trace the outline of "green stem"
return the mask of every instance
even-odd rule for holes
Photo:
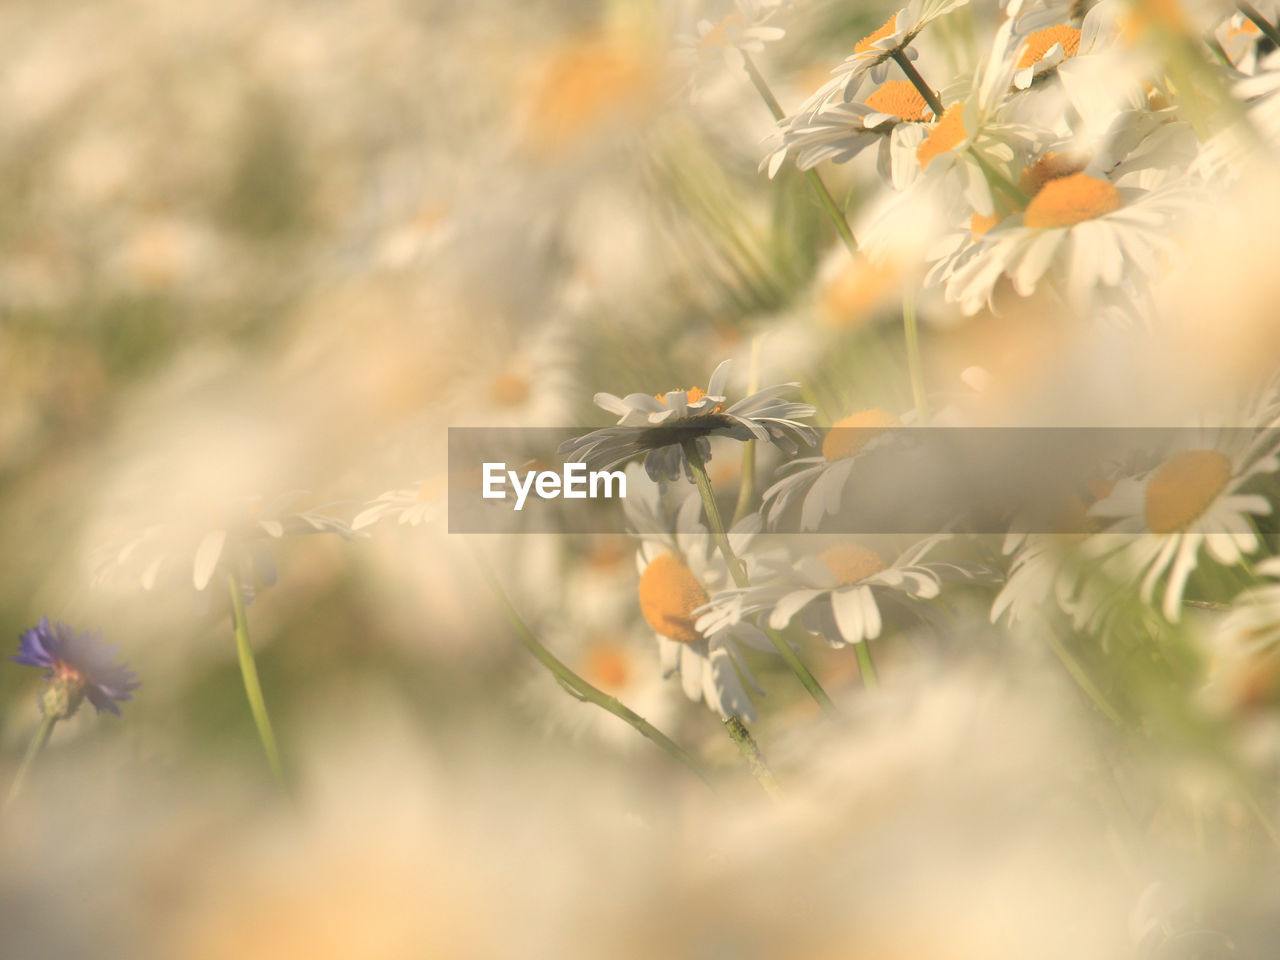
[[[730,735],[738,746],[752,774],[769,796],[775,800],[780,799],[781,791],[772,772],[753,738],[741,720],[736,717],[730,717],[723,721]]]
[[[756,471],[756,440],[749,440],[744,442],[740,472],[740,480],[739,493],[731,523],[735,524],[748,514],[754,498]]]
[[[744,441],[741,463],[739,494],[730,526],[735,525],[749,513],[755,497],[756,475],[756,440]],[[752,341],[747,392],[751,394],[759,390],[759,359],[761,339],[758,335]]]
[[[4,805],[6,810],[15,802],[20,793],[35,759],[47,742],[58,719],[55,715],[46,713],[28,745],[22,761],[9,791]]]
[[[1046,636],[1048,644],[1067,672],[1100,712],[1116,725],[1122,725],[1122,718],[1097,687],[1082,666],[1057,638],[1050,633]]]
[[[1280,47],[1280,31],[1265,18],[1251,3],[1239,3],[1236,8],[1256,25],[1262,33],[1276,45]]]
[[[936,92],[932,90],[907,56],[904,49],[900,48],[891,55],[894,60],[912,84],[921,95],[934,113],[935,120],[940,119],[944,111],[942,103]]]
[[[935,121],[941,118],[944,110],[941,100],[901,49],[892,54],[893,58],[915,88],[934,112]],[[978,164],[988,182],[1003,193],[1020,207],[1025,207],[1029,200],[1026,194],[991,166],[981,155],[973,145],[967,148]]]
[[[854,645],[861,678],[865,689],[874,690],[879,688],[878,676],[872,660],[868,641],[865,640]]]
[[[735,553],[728,538],[709,478],[695,439],[682,440],[682,446],[700,493],[709,524],[735,584],[742,590],[750,586],[745,566]],[[837,712],[833,703],[814,676],[803,663],[787,641],[775,630],[762,623],[761,628],[785,662],[816,702],[830,715]]]
[[[241,590],[234,574],[228,574],[228,584],[232,604],[233,622],[239,664],[247,696],[257,731],[273,775],[278,785],[284,789],[284,778],[276,741],[260,684],[249,634]]]
[[[645,719],[580,676],[547,649],[520,616],[478,548],[471,544],[474,559],[484,579],[497,600],[514,632],[523,645],[555,678],[570,695],[581,701],[591,703],[621,719],[694,773],[710,787],[711,782],[701,765],[679,745]]]
[[[908,369],[918,426],[926,426],[929,416],[928,402],[923,380],[923,373],[919,345],[919,335],[917,319],[914,287],[904,290],[902,303],[904,335],[907,354]]]
[[[844,214],[817,172],[811,169],[804,172],[804,176],[817,196],[820,204],[831,220],[850,254],[857,257],[858,251],[857,241]],[[747,74],[776,122],[785,119],[785,113],[760,72],[749,55],[743,51],[744,64]]]
[[[1020,209],[1025,208],[1030,201],[1028,195],[1005,177],[988,162],[972,144],[967,150],[974,158],[988,183],[1003,193]]]

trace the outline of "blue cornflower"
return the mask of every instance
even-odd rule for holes
[[[19,654],[9,659],[17,663],[46,668],[45,676],[49,683],[42,698],[42,707],[45,713],[59,719],[72,716],[86,697],[100,713],[103,709],[119,716],[118,702],[132,699],[131,691],[140,686],[126,664],[114,663],[116,647],[101,643],[101,632],[77,634],[62,621],[51,627],[47,617],[42,617],[38,625],[21,634]]]

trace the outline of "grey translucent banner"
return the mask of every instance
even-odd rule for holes
[[[1206,485],[1235,483],[1248,465],[1274,449],[1276,436],[1251,428],[953,428],[904,426],[885,430],[819,429],[817,442],[790,457],[771,455],[757,497],[780,479],[786,484],[768,501],[768,528],[789,533],[810,531],[857,534],[929,534],[948,531],[1003,534],[1013,527],[1026,532],[1083,533],[1098,527],[1090,512],[1094,504],[1109,496],[1117,479],[1150,477],[1174,459],[1181,463],[1181,474],[1168,482]],[[618,481],[627,463],[601,468],[568,465],[557,452],[563,442],[592,431],[588,429],[451,428],[449,432],[448,520],[450,533],[624,533],[627,528]],[[709,468],[726,517],[736,503],[741,444],[720,445]],[[1275,478],[1262,472],[1240,484],[1246,490],[1262,489]],[[683,477],[669,484],[693,491],[693,485]],[[640,495],[633,475],[625,496]]]

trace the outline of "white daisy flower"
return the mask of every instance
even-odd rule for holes
[[[906,187],[920,171],[916,152],[928,131],[924,124],[933,118],[933,113],[922,95],[908,81],[890,81],[881,85],[861,102],[836,102],[825,104],[812,113],[802,113],[782,119],[775,137],[776,148],[760,164],[772,179],[790,155],[800,170],[808,170],[827,160],[839,163],[848,161],[873,144],[879,145],[877,168],[883,180],[898,189]]]
[[[726,360],[714,370],[706,392],[696,387],[654,395],[634,393],[623,398],[607,393],[597,393],[593,401],[601,408],[620,416],[617,426],[598,430],[563,443],[558,450],[567,462],[585,462],[591,470],[608,469],[643,453],[646,473],[653,479],[678,479],[682,466],[687,477],[692,481],[692,471],[681,446],[684,441],[694,440],[704,462],[710,459],[710,436],[723,436],[742,441],[755,439],[776,445],[789,455],[794,455],[800,445],[814,443],[817,434],[812,427],[797,421],[812,416],[816,409],[807,404],[782,400],[782,396],[799,386],[795,382],[765,388],[726,407],[726,387],[732,361]]]
[[[1004,187],[1006,194],[1011,193],[1008,186],[1018,158],[1031,152],[1040,135],[1026,126],[1009,122],[1002,112],[1011,81],[1013,63],[1005,54],[1011,39],[1010,26],[1007,22],[999,30],[992,51],[970,79],[957,90],[946,90],[939,95],[942,102],[951,101],[936,119],[917,149],[917,158],[923,174],[921,186],[945,207],[952,206],[961,199],[982,216],[991,216],[995,210],[992,190]]]
[[[930,275],[930,282],[944,282],[946,300],[960,304],[963,313],[970,316],[991,303],[999,279],[1007,276],[1018,296],[1029,297],[1044,280],[1050,279],[1068,302],[1083,308],[1096,300],[1101,288],[1133,287],[1139,293],[1162,271],[1165,263],[1178,249],[1172,227],[1188,210],[1196,195],[1189,183],[1178,183],[1152,190],[1116,186],[1109,178],[1082,171],[1048,180],[1022,212],[1013,215],[975,235],[972,242],[938,261]]]
[[[1092,576],[1078,549],[1085,537],[1100,530],[1103,522],[1089,515],[1090,506],[1109,495],[1114,487],[1114,480],[1102,479],[1084,485],[1083,490],[1068,492],[1053,517],[1040,517],[1039,529],[1028,529],[1034,524],[1025,516],[1016,517],[1004,539],[1002,553],[1012,557],[1004,584],[992,604],[990,619],[993,624],[1004,620],[1012,625],[1031,623],[1040,625],[1056,610],[1068,615],[1077,629],[1086,629],[1108,605],[1108,583]]]
[[[1256,24],[1242,13],[1238,11],[1233,14],[1215,30],[1213,35],[1234,67],[1243,74],[1252,75],[1257,72],[1266,52],[1273,47]],[[1277,19],[1275,5],[1261,2],[1254,6],[1274,24]]]
[[[680,61],[696,62],[712,52],[720,53],[730,65],[737,66],[742,62],[742,53],[755,54],[763,52],[766,44],[775,42],[785,36],[785,29],[770,23],[778,14],[793,6],[788,0],[734,0],[734,10],[718,20],[701,19],[697,22],[694,34],[677,35],[675,53]]]
[[[1197,431],[1185,437],[1158,467],[1139,477],[1118,481],[1111,495],[1093,506],[1089,514],[1113,522],[1102,532],[1091,537],[1084,546],[1085,553],[1115,579],[1128,581],[1141,576],[1140,597],[1144,603],[1151,603],[1157,586],[1167,576],[1161,609],[1167,621],[1178,621],[1186,582],[1196,567],[1203,546],[1220,565],[1233,566],[1258,549],[1259,539],[1250,517],[1270,515],[1272,507],[1265,496],[1241,491],[1253,477],[1278,471],[1280,463],[1275,454],[1280,441],[1270,428],[1251,436],[1245,431]]]
[[[276,580],[275,563],[264,541],[297,534],[336,533],[349,540],[355,535],[347,523],[314,510],[295,511],[288,508],[306,491],[294,491],[265,504],[256,497],[208,512],[197,511],[204,519],[185,525],[174,523],[153,525],[136,534],[103,546],[94,551],[92,583],[96,586],[124,576],[131,577],[148,592],[167,577],[178,578],[185,576],[197,592],[203,592],[219,573],[224,581],[228,571],[235,574],[242,587],[251,593],[258,586],[271,586]]]
[[[436,522],[446,515],[447,507],[447,475],[437,475],[417,484],[414,488],[388,490],[372,500],[364,509],[353,518],[351,528],[355,531],[371,526],[388,517],[395,517],[398,524],[413,526]]]
[[[832,71],[833,78],[817,90],[803,105],[800,112],[812,112],[821,106],[838,98],[845,101],[851,100],[869,74],[874,83],[883,83],[887,76],[888,62],[896,53],[901,52],[914,61],[918,55],[910,45],[915,38],[930,22],[967,4],[968,0],[912,0],[907,5],[895,13],[880,27],[857,42],[853,53],[839,66]]]
[[[794,459],[782,465],[778,471],[779,479],[763,493],[763,511],[772,527],[776,527],[788,510],[801,498],[800,530],[815,531],[825,516],[836,513],[840,507],[842,495],[859,455],[885,441],[889,433],[902,426],[901,419],[879,408],[871,408],[852,413],[836,422],[824,435],[819,456]]]
[[[879,638],[884,624],[880,604],[931,599],[939,595],[941,587],[940,568],[962,572],[957,566],[920,563],[925,555],[941,539],[936,537],[924,540],[905,551],[887,566],[878,553],[856,542],[840,542],[815,555],[804,556],[787,569],[779,581],[748,588],[726,590],[716,594],[698,616],[696,624],[700,629],[725,629],[768,611],[767,625],[776,630],[785,629],[798,614],[806,631],[822,635],[835,648]]]
[[[548,647],[574,672],[605,693],[616,698],[661,729],[671,721],[677,705],[656,666],[655,653],[642,629],[590,629],[572,619],[566,623],[562,610],[559,622],[553,623],[551,617],[539,631]],[[529,683],[523,694],[537,714],[570,734],[598,740],[625,752],[642,749],[643,739],[636,737],[634,729],[609,712],[582,705],[547,683],[545,673],[530,668]]]
[[[1280,690],[1280,581],[1280,558],[1274,557],[1257,564],[1254,572],[1271,579],[1263,585],[1244,591],[1235,598],[1230,611],[1216,623],[1210,637],[1210,644],[1214,654],[1212,690],[1229,707],[1247,707],[1275,696]]]
[[[698,493],[691,492],[677,503],[656,484],[644,484],[634,468],[629,471],[629,497],[623,502],[629,523],[641,541],[636,560],[640,576],[638,590],[641,613],[655,635],[664,676],[680,675],[682,688],[690,701],[702,701],[724,718],[735,716],[750,721],[757,715],[742,680],[762,694],[738,648],[739,643],[765,651],[775,650],[761,629],[744,622],[704,629],[695,624],[695,611],[704,606],[712,594],[732,582],[726,565],[701,517],[702,504]],[[749,550],[760,525],[759,515],[752,514],[727,532],[734,552],[746,563],[749,573],[758,569],[758,560]]]

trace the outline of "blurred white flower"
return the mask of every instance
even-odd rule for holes
[[[834,648],[879,638],[883,624],[880,604],[934,599],[941,591],[940,570],[961,571],[953,565],[927,565],[922,560],[941,538],[928,538],[902,552],[888,565],[875,550],[853,541],[839,542],[818,553],[799,558],[775,581],[748,588],[719,591],[696,619],[699,629],[724,629],[766,612],[769,627],[785,629],[798,614],[806,630],[823,636]]]
[[[857,42],[853,53],[839,66],[832,71],[833,78],[817,90],[803,105],[800,112],[810,112],[838,98],[847,101],[855,95],[867,76],[877,83],[882,83],[887,76],[889,59],[899,52],[914,61],[918,56],[910,44],[930,22],[967,4],[968,0],[912,0],[907,5],[891,15],[884,24]]]
[[[1251,478],[1280,471],[1280,461],[1275,454],[1280,441],[1270,429],[1251,437],[1241,430],[1188,432],[1158,467],[1138,477],[1119,480],[1111,494],[1091,508],[1090,515],[1111,523],[1103,531],[1090,537],[1083,546],[1087,557],[1101,564],[1103,570],[1122,582],[1141,578],[1139,595],[1144,603],[1151,603],[1157,586],[1167,575],[1161,610],[1167,620],[1178,621],[1186,582],[1196,567],[1203,546],[1218,563],[1228,566],[1240,563],[1243,557],[1256,551],[1260,541],[1250,517],[1270,515],[1273,507],[1264,495],[1242,491]]]
[[[640,575],[638,590],[641,613],[655,635],[665,677],[678,673],[686,696],[694,702],[702,701],[723,717],[735,716],[754,721],[756,713],[743,681],[762,694],[738,648],[739,643],[764,651],[773,651],[773,645],[759,628],[744,621],[702,629],[695,622],[695,612],[708,602],[710,595],[730,583],[729,571],[708,530],[700,520],[702,505],[699,494],[694,491],[675,501],[664,487],[644,483],[635,468],[629,471],[629,495],[624,504],[629,524],[641,541],[635,558]],[[746,563],[749,575],[757,567],[750,548],[760,528],[759,515],[751,514],[727,533],[733,550]]]

